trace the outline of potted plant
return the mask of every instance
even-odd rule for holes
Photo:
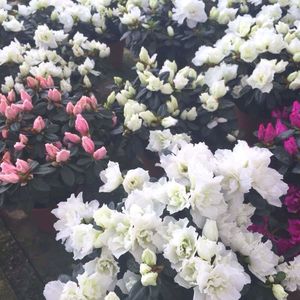
[[[57,89],[51,77],[46,78],[40,77],[36,78],[28,77],[25,89],[18,95],[13,89],[6,95],[1,95],[0,123],[1,133],[1,168],[0,172],[1,182],[0,193],[1,206],[8,209],[15,208],[21,208],[27,211],[34,207],[42,207],[51,208],[58,202],[67,197],[72,193],[77,193],[84,190],[87,198],[96,189],[94,180],[90,180],[104,167],[107,149],[110,145],[110,133],[114,126],[114,115],[99,104],[94,96],[83,96],[76,94],[72,96]]]
[[[100,205],[95,201],[83,204],[81,197],[73,196],[52,211],[60,219],[55,225],[57,236],[80,263],[72,277],[63,277],[46,285],[44,295],[47,300],[53,299],[53,294],[58,299],[72,295],[89,299],[97,298],[110,299],[196,299],[200,297],[242,299],[284,299],[292,292],[299,288],[298,256],[293,260],[281,260],[272,250],[272,241],[263,239],[263,234],[249,232],[247,228],[256,212],[256,205],[251,194],[257,193],[261,203],[265,202],[272,206],[280,206],[279,197],[287,192],[287,185],[282,182],[282,176],[268,166],[271,153],[267,149],[251,148],[244,142],[239,142],[233,150],[218,150],[214,155],[204,143],[194,144],[178,140],[175,144],[167,146],[160,155],[160,163],[166,175],[158,181],[150,180],[149,173],[140,168],[121,173],[118,163],[110,162],[107,169],[100,173],[100,177],[104,184],[100,188],[101,192],[123,191],[119,198],[112,194],[110,205]],[[233,168],[236,175],[244,173],[245,177],[232,177]],[[70,220],[67,216],[71,211],[75,217]],[[274,191],[275,184],[279,188]],[[273,185],[268,184],[271,179]]]

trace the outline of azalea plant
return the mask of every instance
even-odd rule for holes
[[[26,89],[17,94],[13,89],[6,95],[0,94],[0,119],[1,137],[0,194],[1,204],[7,207],[21,207],[27,209],[38,203],[45,205],[53,205],[73,192],[82,191],[88,185],[91,193],[95,180],[91,180],[105,165],[103,161],[107,152],[106,148],[110,143],[110,133],[115,123],[114,115],[99,105],[95,96],[82,96],[77,94],[72,97],[56,88],[51,77],[46,78],[40,77],[27,77]]]
[[[189,65],[194,54],[200,45],[205,44],[211,44],[221,36],[226,27],[225,25],[230,19],[234,18],[234,9],[221,8],[223,11],[230,12],[230,17],[216,20],[209,18],[209,13],[217,9],[211,1],[187,0],[188,1],[155,0],[150,1],[127,1],[124,6],[119,5],[119,14],[121,25],[121,31],[128,47],[135,55],[139,54],[141,48],[145,47],[151,54],[158,53],[158,61],[160,66],[167,59],[176,61],[178,65],[183,66]]]
[[[175,61],[166,61],[161,68],[157,67],[156,55],[150,56],[146,49],[142,47],[136,67],[137,78],[131,82],[115,77],[115,90],[111,93],[106,102],[106,106],[113,109],[116,113],[123,129],[124,143],[130,153],[138,154],[145,149],[151,130],[170,128],[172,133],[189,133],[194,141],[205,141],[212,147],[217,148],[232,144],[237,134],[237,126],[232,102],[226,98],[227,88],[225,84],[226,79],[214,79],[212,74],[198,74],[193,68],[187,67],[179,69]],[[221,72],[227,73],[227,78],[234,76],[235,70],[224,64]],[[213,95],[209,96],[208,91]]]
[[[272,242],[259,233],[254,233],[248,230],[251,220],[256,214],[256,206],[260,203],[281,207],[280,197],[286,193],[288,187],[282,180],[282,175],[269,167],[271,154],[269,150],[256,147],[251,148],[243,141],[238,142],[233,150],[217,150],[214,155],[204,143],[192,144],[172,136],[163,143],[153,132],[150,137],[149,149],[160,148],[160,166],[165,170],[165,176],[156,181],[150,178],[148,172],[139,167],[122,173],[117,162],[109,162],[108,168],[99,174],[103,183],[99,192],[110,193],[118,189],[123,192],[120,198],[112,196],[110,205],[101,205],[96,201],[83,204],[81,195],[71,197],[65,202],[60,203],[53,212],[58,219],[54,226],[57,231],[57,239],[63,242],[68,252],[72,252],[75,260],[82,262],[72,278],[64,276],[61,280],[50,282],[45,286],[44,295],[47,300],[67,299],[72,295],[82,299],[242,299],[286,299],[289,293],[300,288],[299,255],[291,260],[283,260],[272,250]]]
[[[237,66],[237,77],[230,82],[230,92],[239,107],[243,110],[256,115],[268,114],[271,110],[284,104],[288,106],[290,99],[294,98],[299,86],[298,64],[299,60],[298,17],[297,13],[299,9],[295,1],[246,1],[236,1],[242,5],[235,9],[235,18],[229,22],[223,36],[213,44],[205,44],[200,46],[193,59],[195,65],[205,70],[224,62]],[[235,1],[221,1],[225,5],[235,7]],[[214,12],[213,17],[218,17],[220,12]]]

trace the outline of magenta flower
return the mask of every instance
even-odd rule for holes
[[[258,139],[264,143],[267,144],[272,143],[275,137],[276,137],[276,133],[275,129],[272,124],[273,123],[268,123],[266,129],[263,124],[260,124],[258,131]]]
[[[297,143],[295,137],[292,136],[290,137],[286,140],[284,142],[284,147],[287,152],[292,156],[294,155],[298,152],[298,148]]]
[[[289,188],[287,195],[285,196],[284,203],[286,206],[289,212],[294,213],[300,213],[300,188],[296,186],[292,185],[290,185]]]
[[[300,219],[290,219],[288,222],[288,231],[290,234],[293,240],[297,242],[300,242]]]
[[[282,123],[280,119],[277,119],[275,127],[276,136],[277,136],[286,131],[287,131],[287,127]]]
[[[298,101],[294,101],[293,104],[292,111],[289,117],[290,119],[291,124],[296,127],[300,128],[300,103]]]

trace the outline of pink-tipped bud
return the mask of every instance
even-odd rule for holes
[[[295,137],[292,136],[290,137],[286,140],[284,142],[284,147],[287,152],[292,156],[296,154],[297,154],[298,150],[297,142],[296,141]]]
[[[6,151],[3,156],[2,158],[2,162],[6,162],[10,163],[11,161],[11,155],[9,151]]]
[[[19,139],[21,143],[26,144],[28,143],[28,139],[27,136],[26,136],[23,134],[19,134]]]
[[[5,115],[6,109],[8,106],[7,102],[5,98],[6,97],[2,98],[1,97],[0,104],[0,113],[3,115]]]
[[[19,107],[13,104],[12,105],[7,107],[5,113],[5,115],[8,120],[12,120],[16,119],[17,116],[20,111]]]
[[[82,139],[82,146],[87,153],[92,154],[94,153],[95,147],[94,143],[89,137],[85,136]]]
[[[16,97],[16,95],[14,91],[15,90],[11,90],[8,94],[7,96],[7,100],[10,102],[14,102]]]
[[[26,80],[27,82],[27,86],[32,89],[35,89],[38,85],[38,80],[37,80],[34,78],[30,76],[28,76]]]
[[[286,131],[287,131],[287,127],[282,123],[280,119],[277,119],[275,127],[276,136],[277,136]]]
[[[56,156],[59,151],[59,149],[55,146],[52,144],[49,143],[45,144],[45,149],[47,154],[50,158],[51,159],[55,159]]]
[[[79,114],[76,116],[75,125],[75,129],[83,136],[84,136],[88,135],[89,131],[89,126],[86,120],[81,116],[83,115]]]
[[[16,142],[14,145],[14,149],[17,151],[22,151],[26,146],[26,145],[20,142]]]
[[[1,172],[6,174],[9,173],[14,173],[16,172],[16,168],[10,161],[9,159],[9,161],[5,160],[3,160],[3,163],[2,161],[0,168],[1,166]]]
[[[33,108],[32,102],[28,100],[25,100],[22,106],[24,111],[27,111],[28,112],[32,110]]]
[[[263,124],[261,124],[259,125],[258,134],[258,139],[261,141],[265,140],[264,139],[265,132],[265,128]]]
[[[276,137],[276,133],[274,128],[272,124],[273,123],[268,123],[268,124],[265,131],[264,140],[265,143],[269,143],[273,142],[274,138]]]
[[[58,152],[57,153],[56,158],[56,162],[58,163],[62,162],[66,162],[70,157],[70,151],[64,149]]]
[[[30,170],[30,166],[26,161],[19,159],[17,159],[16,163],[16,167],[17,171],[23,174],[25,174]]]
[[[7,183],[18,183],[19,181],[19,176],[17,174],[13,174],[13,173],[11,174],[0,174],[0,182]]]
[[[106,148],[104,146],[100,148],[93,153],[93,158],[96,160],[100,160],[104,158],[106,156],[107,152]]]
[[[51,91],[51,88],[48,92],[48,98],[52,101],[56,103],[61,101],[61,93],[56,89],[52,89]]]
[[[45,125],[46,127],[45,122],[41,116],[38,116],[34,121],[33,126],[33,130],[38,133],[42,131],[45,127]]]
[[[96,110],[98,102],[96,97],[93,95],[89,98],[90,100],[90,104],[94,110],[95,108]]]
[[[114,128],[117,124],[117,120],[118,121],[117,117],[114,112],[112,118],[112,124]]]
[[[39,82],[39,86],[43,89],[47,89],[48,88],[47,81],[44,77],[38,76],[39,77],[35,77],[37,78]]]
[[[68,102],[66,106],[66,110],[67,114],[72,115],[74,110],[74,104],[73,106],[72,102]]]
[[[75,115],[81,114],[83,111],[85,107],[85,105],[80,101],[79,101],[75,104],[73,112],[74,116]]]
[[[48,76],[47,79],[47,87],[50,88],[54,86],[54,82],[51,76]]]
[[[65,134],[64,138],[66,142],[70,142],[76,144],[81,142],[81,138],[77,135],[69,132],[65,132]]]
[[[27,100],[27,101],[31,102],[32,101],[32,97],[24,90],[23,89],[20,93],[21,99],[23,103]]]

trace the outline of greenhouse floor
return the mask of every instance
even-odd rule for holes
[[[0,218],[0,300],[37,300],[44,299],[42,295],[44,284],[51,280],[56,280],[58,275],[62,273],[71,273],[72,257],[65,251],[60,243],[55,241],[55,233],[51,234],[43,233],[34,226],[31,219],[27,218],[20,220],[9,220],[5,218],[5,220]]]

